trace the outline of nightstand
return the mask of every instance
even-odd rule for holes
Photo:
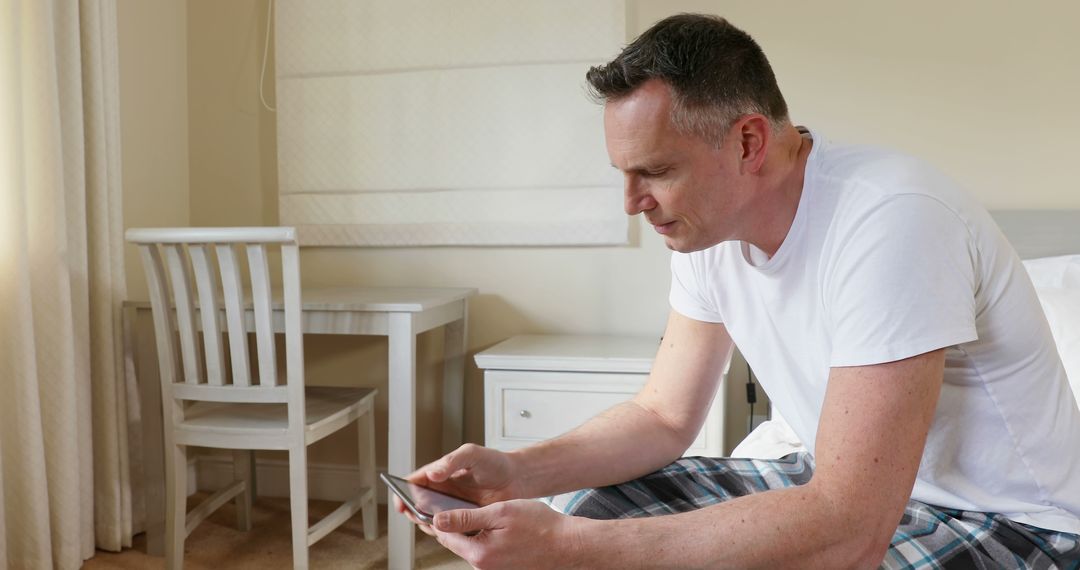
[[[644,386],[658,346],[659,338],[562,335],[525,335],[513,337],[475,355],[476,364],[484,371],[485,399],[485,445],[500,450],[512,450],[565,433],[606,409],[631,398]],[[684,456],[722,456],[724,392],[722,387],[717,393],[702,430]]]

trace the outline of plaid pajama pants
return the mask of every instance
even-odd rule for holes
[[[1012,521],[999,514],[953,510],[910,501],[881,566],[887,569],[995,569],[999,568],[1080,569],[1080,536],[1041,529]],[[552,508],[567,514],[597,519],[625,518],[664,515],[694,510],[740,496],[772,489],[792,487],[808,482],[813,472],[813,459],[803,451],[778,460],[685,458],[642,478],[615,486],[579,491],[545,499]]]

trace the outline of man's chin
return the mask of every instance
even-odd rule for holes
[[[691,253],[697,251],[702,251],[717,244],[697,244],[689,243],[674,239],[670,237],[665,237],[664,241],[667,248],[672,251],[682,253]]]
[[[689,253],[695,251],[701,248],[696,248],[690,247],[686,244],[680,242],[669,238],[665,238],[665,244],[668,249],[675,252],[684,253]]]

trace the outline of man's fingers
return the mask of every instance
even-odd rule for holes
[[[464,444],[459,448],[427,466],[424,472],[428,480],[435,482],[444,482],[452,475],[468,469],[474,465],[483,448],[474,444]]]
[[[438,535],[434,529],[430,525],[422,523],[417,523],[417,527],[426,534],[434,537],[438,537]]]
[[[402,514],[408,518],[413,523],[422,527],[426,527],[427,525],[417,520],[411,511],[405,507],[404,503],[396,496],[393,497],[394,506],[397,512]]]
[[[458,533],[463,534],[476,532],[494,527],[499,505],[474,509],[458,509],[441,512],[435,515],[433,525],[439,531],[449,533]]]

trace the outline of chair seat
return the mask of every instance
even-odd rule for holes
[[[184,419],[176,428],[177,443],[199,446],[256,449],[288,449],[288,417],[286,404],[243,404],[212,402],[196,402],[185,410]],[[375,389],[361,388],[305,387],[306,422],[305,429],[305,441],[309,445],[373,409]]]

